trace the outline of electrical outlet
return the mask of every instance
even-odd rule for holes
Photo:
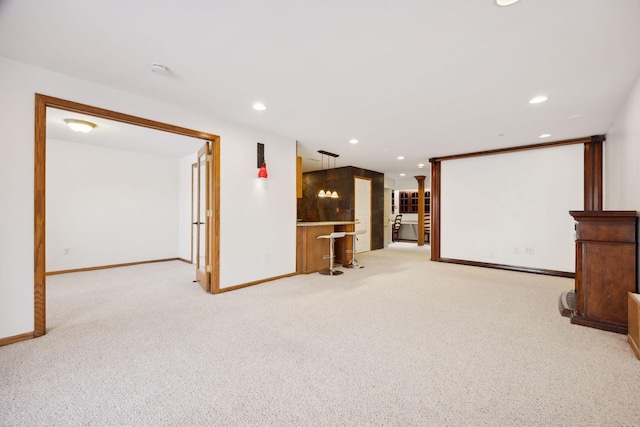
[[[525,250],[525,254],[529,255],[533,255],[534,253],[534,248],[532,247],[526,247]]]
[[[263,257],[263,261],[266,263],[269,262],[269,253],[264,253]]]
[[[517,247],[513,247],[512,250],[512,254],[517,255],[519,254],[519,249]]]

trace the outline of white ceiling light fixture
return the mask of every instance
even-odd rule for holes
[[[252,108],[257,111],[265,111],[267,108],[265,104],[258,102],[257,102],[253,104]]]
[[[540,138],[542,139],[551,137],[551,134],[546,133],[544,134],[539,135],[539,139]]]
[[[518,2],[520,0],[495,0],[495,4],[500,7],[503,7],[510,6]]]
[[[97,126],[93,123],[86,121],[74,119],[64,119],[65,123],[73,130],[77,132],[85,133],[89,132]]]
[[[425,165],[421,163],[416,166],[421,169],[425,167]]]
[[[350,139],[349,142],[351,144],[357,144],[360,142],[356,139]]]
[[[531,104],[537,104],[542,103],[548,100],[548,97],[543,95],[541,95],[533,98],[528,102]]]
[[[334,169],[335,165],[336,158],[340,156],[334,153],[328,152],[324,150],[317,150],[321,155],[322,167],[324,166],[323,161],[325,155],[328,157],[327,168],[328,171],[330,168],[330,158],[333,157],[334,161]],[[321,189],[316,197],[321,198],[331,198],[335,199],[339,198],[337,191],[334,191]]]
[[[398,155],[397,160],[403,160],[406,158],[403,156],[399,156]]]
[[[157,74],[163,75],[167,75],[169,71],[168,67],[162,64],[156,63],[151,63],[149,67],[151,71]]]
[[[400,172],[399,176],[403,177],[407,175],[405,173],[401,173]]]

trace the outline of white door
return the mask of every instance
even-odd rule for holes
[[[357,253],[366,252],[371,250],[371,180],[363,178],[355,178],[355,193],[354,197],[355,203],[355,218],[356,222],[355,229],[356,231],[363,230],[367,231],[363,234],[357,236],[356,249]]]
[[[198,152],[197,173],[197,202],[196,219],[195,223],[197,228],[196,261],[196,279],[205,291],[210,292],[211,288],[211,273],[210,248],[211,226],[212,211],[211,184],[212,171],[211,170],[211,150],[209,142],[206,142]]]

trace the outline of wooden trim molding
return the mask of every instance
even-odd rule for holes
[[[435,160],[440,161],[451,160],[475,157],[485,156],[531,150],[558,147],[567,145],[591,143],[591,141],[594,136],[590,137],[585,137],[551,142],[510,147],[460,154],[433,158],[429,161]],[[604,135],[597,136],[595,137],[603,138],[604,141]]]
[[[2,338],[0,338],[0,347],[31,339],[35,338],[35,333],[33,332],[28,332],[30,333],[26,333],[8,337]]]
[[[606,140],[604,135],[591,136],[590,141],[584,143],[584,211],[602,211],[603,207],[603,142]]]
[[[213,153],[213,202],[214,210],[212,219],[214,231],[211,238],[213,246],[210,257],[212,268],[211,277],[212,285],[219,286],[219,241],[220,217],[220,137],[216,135],[172,125],[75,102],[40,94],[35,94],[34,174],[34,338],[44,335],[46,331],[46,262],[45,258],[46,214],[46,113],[47,107],[84,114],[133,125],[200,139],[211,142]]]
[[[420,175],[422,176],[414,176],[418,183],[418,223],[417,246],[424,246],[424,226],[425,204],[425,180],[426,176]]]
[[[441,188],[441,161],[434,159],[430,159],[431,165],[431,233],[430,237],[431,261],[440,261],[440,225],[441,221],[440,212]]]
[[[219,289],[217,293],[222,293],[239,289],[263,283],[277,280],[302,274],[308,274],[313,272],[305,273],[301,273],[296,272],[283,275],[268,278],[237,285],[225,288]]]
[[[123,267],[152,263],[164,262],[171,261],[176,261],[176,260],[185,262],[190,263],[190,262],[181,258],[175,257],[177,258],[172,258],[153,260],[134,262],[116,264],[100,266],[89,267],[73,269],[65,270],[60,270],[56,271],[46,272],[46,276],[56,275],[79,272],[91,271]]]
[[[431,168],[431,213],[432,217],[431,250],[431,261],[453,262],[463,264],[520,271],[564,277],[575,277],[575,274],[550,270],[532,269],[521,267],[498,264],[478,263],[471,261],[445,259],[441,258],[440,213],[441,189],[441,161],[452,160],[509,153],[578,144],[584,144],[584,198],[585,210],[601,211],[603,196],[603,144],[606,139],[606,135],[595,135],[590,137],[577,138],[539,144],[533,144],[460,154],[430,158]]]
[[[552,270],[543,269],[520,266],[516,266],[503,264],[496,264],[472,261],[446,258],[440,258],[440,262],[456,264],[479,267],[498,269],[537,274],[570,278],[575,278],[575,273]]]

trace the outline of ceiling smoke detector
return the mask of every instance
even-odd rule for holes
[[[152,63],[150,66],[151,71],[157,74],[163,75],[167,75],[169,71],[168,67],[164,65],[157,63]]]

